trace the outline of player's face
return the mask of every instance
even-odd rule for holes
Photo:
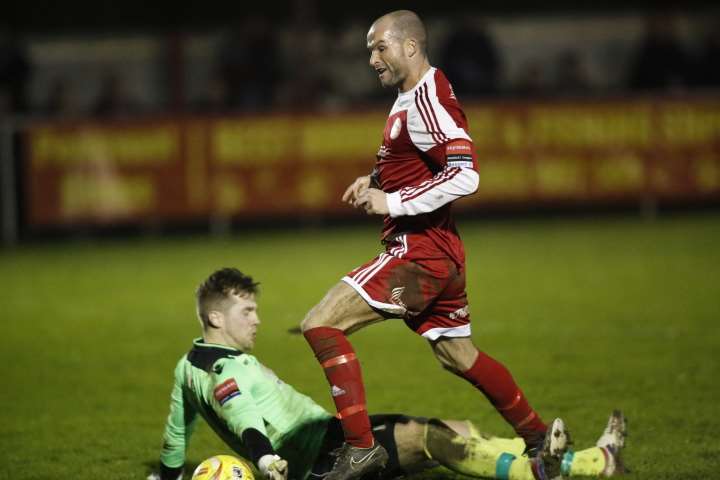
[[[385,25],[381,23],[379,24],[374,24],[370,29],[367,36],[367,47],[370,53],[370,65],[376,72],[383,87],[400,87],[404,81],[406,76],[406,67],[405,54],[401,40],[392,34],[392,30]]]
[[[258,326],[260,322],[257,312],[257,306],[254,295],[231,295],[231,304],[224,314],[224,331],[226,339],[233,347],[248,353],[254,346]]]

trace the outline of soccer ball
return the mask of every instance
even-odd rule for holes
[[[216,455],[205,460],[197,466],[192,476],[192,480],[254,480],[254,475],[250,466],[245,460],[228,455]]]

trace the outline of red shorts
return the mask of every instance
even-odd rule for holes
[[[470,337],[470,319],[465,286],[465,268],[460,268],[449,258],[444,256],[428,259],[408,259],[407,237],[401,235],[398,239],[388,244],[386,250],[373,260],[355,269],[342,279],[346,283],[356,290],[371,307],[399,318],[403,318],[408,327],[429,340],[435,340],[440,337]]]

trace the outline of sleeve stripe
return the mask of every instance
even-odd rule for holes
[[[441,184],[451,180],[461,171],[461,168],[451,168],[447,169],[430,184],[419,190],[409,194],[409,196],[403,196],[401,191],[402,202],[405,202],[414,199],[430,190],[439,184]]]
[[[431,136],[433,140],[436,144],[440,143],[436,135],[430,126],[429,127],[428,121],[425,116],[425,113],[420,104],[419,99],[419,88],[415,93],[415,101],[416,107],[424,124],[426,129]]]
[[[443,132],[439,129],[439,125],[435,117],[435,123],[432,121],[435,116],[434,111],[431,118],[430,112],[432,108],[427,95],[427,84],[423,84],[415,91],[415,102],[424,124],[426,128],[432,137],[436,144],[441,144],[447,141],[447,138]]]
[[[428,85],[424,83],[422,93],[425,97],[429,110],[435,123],[435,125],[443,140],[443,142],[447,142],[448,140],[447,136],[443,132],[434,110],[432,103],[430,100],[428,92]]]
[[[442,170],[435,176],[423,182],[418,185],[405,187],[400,190],[401,197],[404,196],[411,195],[418,190],[423,189],[430,185],[434,185],[438,180],[442,179],[445,174],[446,176],[450,169],[446,167]]]

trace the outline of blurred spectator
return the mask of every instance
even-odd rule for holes
[[[702,47],[697,59],[693,84],[702,87],[720,87],[720,20],[716,20],[713,25],[707,33],[703,41]]]
[[[323,109],[327,107],[327,102],[332,102],[333,94],[333,86],[330,76],[329,68],[331,61],[317,61],[321,58],[329,58],[328,54],[329,46],[333,44],[320,26],[296,25],[287,32],[289,43],[287,50],[289,55],[286,59],[286,71],[282,78],[286,80],[281,87],[280,96],[280,102],[283,108],[304,110],[313,109]]]
[[[23,48],[12,34],[0,30],[0,103],[4,104],[4,109],[13,113],[24,113],[27,109],[26,87],[29,83],[31,73],[30,66]]]
[[[103,77],[99,95],[92,109],[92,113],[96,116],[101,117],[122,117],[140,113],[140,106],[132,97],[129,92],[126,81],[117,73],[108,73]]]
[[[270,26],[265,18],[260,16],[251,16],[233,31],[229,35],[223,43],[219,51],[219,71],[223,79],[229,103],[228,107],[232,109],[245,110],[259,110],[271,107],[274,103],[279,74],[277,37],[274,29]]]
[[[229,89],[225,79],[218,71],[214,71],[211,75],[206,86],[207,87],[201,98],[197,99],[192,106],[192,110],[199,113],[207,113],[214,114],[226,112],[230,109]]]
[[[513,85],[513,93],[520,95],[525,95],[530,96],[542,94],[546,92],[546,78],[542,63],[537,60],[532,60],[521,66]]]
[[[40,113],[50,116],[70,116],[80,114],[80,107],[77,102],[70,82],[66,77],[55,77],[52,81],[48,89],[48,95],[45,104],[40,107]]]
[[[556,64],[556,75],[554,87],[558,94],[576,95],[588,93],[591,87],[591,83],[589,77],[586,66],[579,52],[573,50],[569,50],[562,53],[558,58]]]
[[[689,85],[690,60],[676,34],[675,27],[675,19],[670,16],[650,17],[646,23],[645,38],[642,40],[631,69],[630,88],[639,90],[662,89],[672,89]]]
[[[331,55],[324,66],[327,71],[328,80],[331,84],[330,92],[325,95],[326,108],[346,109],[358,105],[366,105],[377,98],[386,99],[393,96],[397,93],[392,89],[388,91],[381,88],[376,75],[369,65],[369,55],[366,49],[366,37],[368,26],[365,22],[356,21],[347,23],[334,25],[329,34],[332,41],[328,42],[331,46]]]
[[[485,23],[482,19],[464,17],[452,21],[453,29],[442,49],[440,63],[453,86],[454,91],[460,96],[470,96],[494,94],[498,92],[498,82],[501,65],[501,61],[494,42],[487,30]]]

